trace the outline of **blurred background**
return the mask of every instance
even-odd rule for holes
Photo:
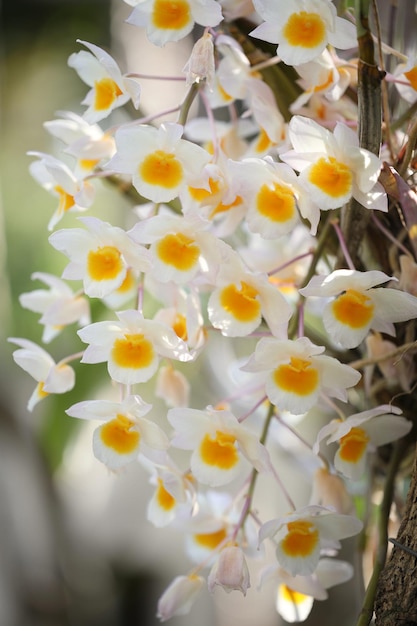
[[[28,414],[26,405],[35,383],[13,363],[7,337],[25,337],[40,342],[42,331],[36,315],[19,307],[18,295],[36,288],[30,277],[35,270],[60,274],[65,260],[47,244],[47,225],[56,203],[29,175],[30,150],[57,154],[54,143],[41,124],[54,118],[58,110],[70,110],[82,114],[81,103],[87,88],[67,64],[68,55],[80,49],[77,38],[110,49],[124,70],[163,74],[179,74],[188,57],[192,41],[159,50],[149,46],[137,29],[122,23],[131,9],[120,0],[7,0],[0,1],[0,345],[0,626],[151,626],[159,622],[155,618],[157,598],[175,575],[186,572],[190,564],[184,556],[182,542],[174,531],[159,531],[146,522],[146,505],[151,491],[145,471],[134,465],[119,475],[110,474],[91,454],[91,428],[65,415],[65,408],[97,391],[105,379],[105,369],[76,367],[78,385],[73,393],[48,398]],[[238,620],[241,625],[277,626],[282,623],[274,610],[273,592],[258,593],[253,589],[245,601],[238,593],[227,595],[220,589],[213,599],[202,593],[190,616],[172,619],[172,626],[222,626]],[[332,590],[330,603],[316,603],[307,625],[333,626],[351,626],[360,605],[359,580]],[[182,99],[183,86],[168,91],[157,84],[144,89],[143,111],[165,109]],[[104,187],[96,199],[102,219],[108,219],[126,208],[120,198]],[[78,349],[74,333],[64,334],[53,343],[55,354],[68,354]],[[308,491],[297,467],[288,466],[294,481],[298,481],[300,502]]]

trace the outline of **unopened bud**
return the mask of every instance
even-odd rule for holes
[[[211,92],[213,90],[215,71],[214,52],[213,37],[206,31],[201,38],[195,43],[188,61],[184,67],[182,72],[186,73],[186,81],[187,85],[191,85],[195,83],[199,83],[205,81]]]
[[[204,581],[202,577],[195,575],[186,576],[182,575],[176,577],[168,587],[160,598],[158,604],[157,617],[162,621],[166,621],[176,615],[183,615],[189,612]]]
[[[234,590],[241,591],[245,596],[250,584],[250,580],[249,571],[243,551],[238,546],[230,546],[224,548],[221,552],[218,559],[212,568],[208,578],[208,589],[213,593],[215,585],[219,585],[228,593]]]

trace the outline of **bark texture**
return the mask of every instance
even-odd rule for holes
[[[394,546],[391,556],[381,574],[379,581],[375,604],[376,626],[411,626],[417,624],[417,557],[398,546]],[[417,552],[417,455],[416,453],[404,517],[398,532],[397,541],[403,546]]]

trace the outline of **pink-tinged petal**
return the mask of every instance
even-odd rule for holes
[[[158,602],[158,618],[163,622],[176,615],[183,615],[188,613],[204,583],[204,578],[196,575],[180,576],[175,578],[162,595]]]

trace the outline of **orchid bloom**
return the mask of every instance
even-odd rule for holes
[[[359,345],[366,337],[370,329],[386,333],[390,335],[395,335],[394,323],[412,319],[417,317],[417,297],[397,289],[376,286],[395,279],[378,270],[372,270],[364,272],[346,269],[334,270],[329,276],[314,276],[305,288],[300,289],[300,293],[307,297],[313,296],[332,299],[325,305],[323,312],[323,323],[330,337],[338,344],[345,348],[353,348]]]
[[[313,449],[317,452],[322,441],[326,440],[327,444],[338,442],[339,448],[335,454],[334,463],[336,469],[345,476],[353,480],[360,479],[365,469],[367,452],[376,447],[384,445],[405,436],[412,429],[412,422],[401,416],[402,411],[397,406],[384,405],[352,415],[343,421],[333,420],[321,429]]]

